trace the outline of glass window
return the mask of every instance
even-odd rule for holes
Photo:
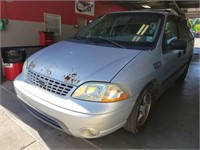
[[[163,15],[154,13],[113,13],[104,16],[94,21],[78,34],[79,37],[91,40],[92,41],[97,44],[101,44],[109,40],[109,41],[116,42],[126,47],[127,48],[131,48],[135,46],[140,47],[149,47],[154,45],[155,44],[160,32],[160,28],[162,23]]]
[[[190,30],[188,26],[187,27],[187,23],[186,20],[182,20],[184,19],[180,20],[180,23],[178,25],[178,29],[180,37],[180,39],[187,40],[185,41],[192,40],[193,39],[193,35],[192,35]]]
[[[172,40],[177,39],[178,39],[177,25],[176,24],[175,19],[170,18],[168,19],[167,20],[165,26],[163,41],[163,49],[165,50]]]
[[[45,31],[50,32],[54,32],[54,35],[59,36],[61,35],[61,15],[52,14],[44,13],[44,19],[45,27]]]

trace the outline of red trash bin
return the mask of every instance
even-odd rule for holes
[[[23,62],[24,62],[26,57],[26,53],[25,49],[20,49],[22,48],[16,49],[8,48],[1,51],[1,52],[3,60],[3,65],[4,75],[6,79],[7,80],[11,80],[11,81],[15,79],[22,71],[23,66]]]
[[[16,63],[5,63],[3,64],[4,68],[4,73],[6,80],[8,80],[12,81],[22,72],[23,62],[20,62]]]

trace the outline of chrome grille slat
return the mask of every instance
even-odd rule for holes
[[[48,77],[42,75],[35,72],[31,70],[28,70],[28,81],[32,84],[37,86],[45,90],[54,94],[56,94],[61,96],[65,96],[70,92],[73,87],[73,86],[63,82],[58,81]],[[45,85],[41,85],[39,82],[41,81],[45,83]]]

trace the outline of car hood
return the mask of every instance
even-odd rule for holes
[[[88,81],[101,81],[110,82],[117,73],[129,62],[138,55],[142,51],[138,50],[134,50],[118,48],[92,45],[76,43],[67,41],[62,41],[45,48],[31,57],[30,56],[29,63],[29,68],[34,71],[40,74],[53,79],[69,83],[69,84],[78,85]]]

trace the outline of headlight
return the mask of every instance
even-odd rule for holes
[[[114,102],[124,100],[130,97],[131,96],[131,92],[130,91],[126,86],[119,84],[102,83],[94,82],[90,82],[82,85],[72,94],[72,97],[78,99],[91,101],[102,102],[106,103],[109,102]]]

